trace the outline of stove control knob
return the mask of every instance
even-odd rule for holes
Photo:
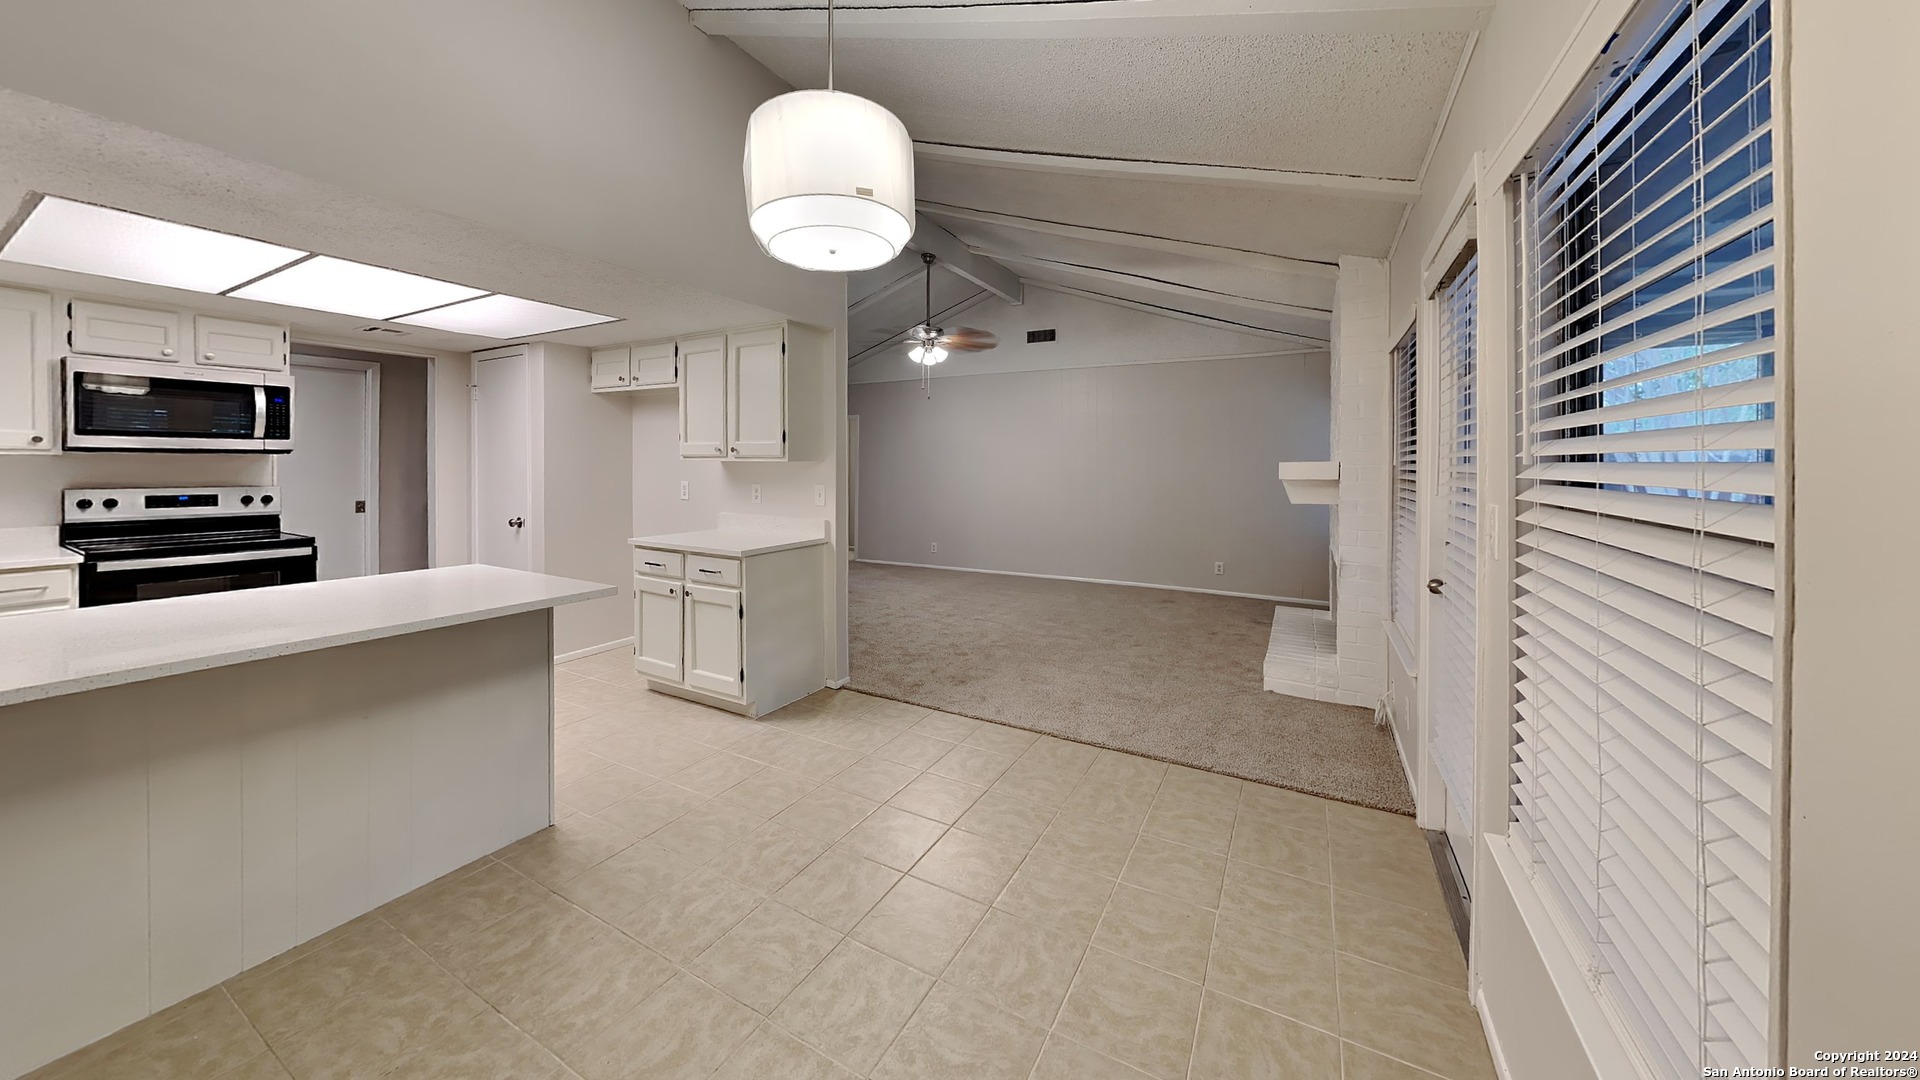
[[[115,498],[105,498],[101,504],[103,508],[110,511],[116,509],[120,502]]]
[[[92,499],[87,498],[82,498],[76,501],[75,506],[78,510],[83,511],[91,509],[94,504]]]
[[[270,505],[274,502],[274,496],[269,494],[267,495],[262,495],[260,499],[263,506]]]
[[[244,506],[250,506],[254,501],[254,497],[251,495],[243,495],[240,499],[241,504]]]

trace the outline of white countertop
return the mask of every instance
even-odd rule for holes
[[[82,561],[81,555],[61,546],[58,537],[58,528],[53,526],[0,529],[0,570],[53,567],[75,565]]]
[[[630,538],[630,543],[636,546],[699,554],[741,558],[827,543],[825,519],[792,518],[769,515],[721,513],[714,529]]]
[[[631,538],[630,542],[636,546],[691,553],[740,558],[827,543],[823,536],[797,537],[789,533],[734,529],[712,529],[699,531]]]
[[[615,595],[614,587],[484,565],[467,565],[383,575],[0,618],[0,706],[484,620]]]

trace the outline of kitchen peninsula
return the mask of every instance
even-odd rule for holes
[[[10,1075],[63,1054],[262,962],[552,822],[552,608],[611,595],[612,587],[487,566],[457,567],[17,616],[0,621],[0,874],[0,1075]]]

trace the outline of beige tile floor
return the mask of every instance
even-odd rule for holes
[[[1307,1080],[1479,1080],[1493,1075],[1424,841],[1408,819],[848,692],[828,691],[756,723],[646,691],[615,653],[563,665],[556,694],[559,823],[31,1075],[38,1077],[316,1078],[875,1080]]]

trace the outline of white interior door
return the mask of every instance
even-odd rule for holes
[[[378,474],[378,365],[372,362],[296,357],[291,366],[297,405],[293,415],[293,451],[281,458],[277,470],[285,529],[314,536],[318,543],[318,579],[330,580],[378,573],[377,492]]]
[[[685,628],[684,649],[685,681],[688,686],[732,697],[740,696],[743,684],[740,591],[733,589],[685,585]]]
[[[682,680],[682,643],[683,627],[682,598],[683,586],[678,582],[636,575],[634,584],[635,602],[635,671],[642,675],[677,682]]]
[[[1433,691],[1430,699],[1427,746],[1431,765],[1444,787],[1444,828],[1464,882],[1471,881],[1473,855],[1477,629],[1476,592],[1479,534],[1479,462],[1477,448],[1477,257],[1468,257],[1435,295],[1439,382],[1433,445],[1437,448],[1428,560],[1437,595],[1430,597],[1427,647]]]
[[[532,570],[532,408],[529,359],[523,349],[492,354],[476,354],[474,366],[474,533],[476,562],[524,570]]]

